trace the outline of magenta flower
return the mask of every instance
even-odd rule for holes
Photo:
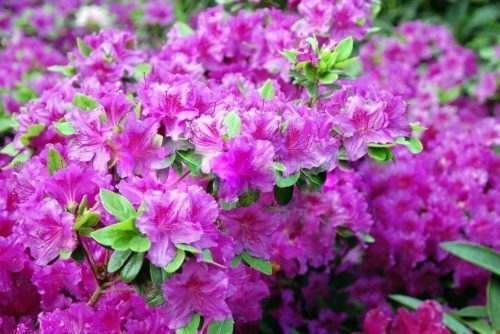
[[[73,223],[73,216],[69,213],[63,211],[61,206],[54,200],[50,199],[46,199],[39,204],[32,212],[24,217],[21,227],[22,231],[22,239],[26,247],[30,248],[31,254],[36,260],[37,264],[42,265],[46,264],[58,256],[60,251],[69,252],[73,251],[76,246],[76,235],[72,229]]]
[[[24,268],[27,258],[21,245],[12,237],[6,238],[0,235],[0,293],[10,290],[13,283],[11,273],[19,272]]]
[[[223,211],[221,219],[224,227],[228,232],[228,234],[236,240],[238,244],[237,252],[239,253],[246,249],[252,255],[260,258],[269,259],[271,247],[271,237],[279,222],[277,215],[268,211],[262,206],[257,204],[249,207],[236,209],[228,211]]]
[[[176,243],[190,244],[196,241],[200,240],[203,232],[201,224],[197,221],[192,221],[189,194],[176,190],[172,190],[159,196],[149,196],[145,198],[145,203],[147,207],[147,211],[138,217],[136,224],[139,230],[146,235],[151,241],[151,247],[147,254],[151,262],[160,267],[168,265],[176,254]]]
[[[226,302],[228,285],[228,277],[224,272],[211,266],[190,261],[183,265],[183,270],[181,274],[177,274],[163,284],[163,289],[167,302],[165,310],[170,319],[168,325],[170,328],[175,329],[185,326],[191,319],[195,312],[205,317],[205,321],[210,320],[223,320],[231,317],[231,312]]]
[[[87,195],[89,203],[89,207],[95,203],[95,197],[99,190],[99,183],[101,183],[98,175],[95,171],[88,169],[84,171],[79,167],[75,165],[71,165],[66,168],[55,172],[53,176],[46,182],[46,193],[58,201],[61,206],[71,208],[75,208],[81,201],[84,195]]]
[[[119,174],[123,177],[147,174],[149,170],[161,167],[162,160],[166,155],[166,151],[155,142],[155,136],[159,126],[155,119],[149,118],[142,120],[138,120],[131,114],[126,120],[123,132],[115,138],[117,154],[117,167]]]
[[[273,147],[269,141],[257,140],[253,142],[248,139],[239,137],[232,140],[229,144],[229,150],[215,158],[211,162],[211,169],[221,179],[220,192],[221,197],[228,201],[234,200],[242,193],[250,189],[256,189],[267,192],[272,190],[274,179],[274,174],[272,170],[274,151]]]

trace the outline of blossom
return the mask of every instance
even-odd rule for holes
[[[148,252],[148,256],[155,265],[162,267],[168,265],[176,254],[176,243],[190,244],[201,239],[203,231],[200,222],[191,218],[189,195],[187,193],[176,190],[171,190],[159,196],[152,195],[145,198],[145,202],[147,211],[138,217],[136,224],[139,230],[147,236],[151,241],[152,245]]]
[[[63,212],[62,207],[54,200],[50,199],[46,199],[37,206],[34,211],[24,217],[21,227],[23,233],[22,236],[23,243],[30,248],[31,255],[36,259],[36,263],[43,266],[58,256],[60,251],[69,252],[73,251],[76,246],[76,236],[72,229],[73,223],[73,216],[67,212]]]
[[[137,175],[146,174],[150,167],[157,168],[161,167],[161,161],[166,155],[165,150],[158,145],[155,140],[155,134],[157,133],[158,123],[152,118],[147,118],[142,120],[138,120],[132,115],[127,118],[125,125],[125,130],[116,137],[117,165],[117,169],[122,177]]]
[[[230,142],[228,151],[216,157],[211,160],[211,168],[213,172],[219,176],[221,180],[220,191],[221,196],[226,200],[230,201],[236,199],[242,192],[252,189],[257,189],[265,192],[272,190],[274,178],[274,174],[272,170],[272,161],[274,154],[274,149],[270,142],[262,140],[257,140],[251,144],[248,139],[237,137]]]
[[[228,285],[228,276],[222,271],[206,264],[200,264],[190,261],[183,266],[183,270],[181,274],[177,274],[163,284],[163,289],[167,302],[165,309],[170,318],[168,326],[173,329],[182,327],[189,322],[194,313],[198,313],[207,319],[218,320],[223,320],[231,317],[231,312],[226,301]]]

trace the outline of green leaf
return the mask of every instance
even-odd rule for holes
[[[258,190],[249,190],[239,196],[238,203],[240,207],[247,207],[258,201],[260,197],[260,191]]]
[[[312,173],[311,171],[301,170],[301,172],[308,185],[312,187],[312,188],[316,190],[320,190],[323,185],[326,181],[327,176],[326,172],[321,172],[317,174]]]
[[[37,95],[35,90],[25,84],[19,83],[18,82],[16,90],[12,93],[12,94],[16,101],[22,104],[23,104],[33,99],[37,98]]]
[[[136,217],[136,212],[130,202],[124,197],[111,191],[104,189],[100,189],[100,199],[102,204],[106,210],[108,212],[118,219],[117,220],[121,222],[133,217]]]
[[[164,269],[167,273],[173,273],[177,271],[182,265],[185,259],[186,255],[184,251],[180,249],[177,249],[177,252],[175,256],[172,260]]]
[[[296,183],[300,177],[301,174],[300,171],[285,177],[278,171],[275,171],[276,181],[276,185],[281,188],[285,188],[290,187],[296,184]]]
[[[261,259],[260,258],[256,258],[252,256],[245,251],[241,254],[243,260],[251,267],[267,275],[272,275],[272,266],[270,261]]]
[[[12,157],[16,156],[19,152],[15,147],[13,143],[9,143],[9,144],[2,148],[2,149],[0,152],[1,153]]]
[[[497,275],[500,275],[500,253],[495,251],[488,247],[466,242],[446,242],[440,244],[442,248],[454,255],[485,269]]]
[[[427,127],[422,126],[419,122],[412,122],[414,123],[410,123],[410,128],[411,126],[412,131],[417,132],[422,132],[428,129],[427,128]]]
[[[317,40],[316,36],[314,36],[306,38],[306,40],[311,46],[315,53],[318,54],[319,52],[319,44]]]
[[[326,84],[330,84],[334,82],[338,79],[338,74],[331,72],[327,72],[324,74],[320,75],[319,79],[321,83]]]
[[[488,314],[494,330],[500,331],[500,276],[496,275],[492,275],[488,284],[487,291],[487,308]]]
[[[287,58],[290,63],[295,64],[297,58],[298,52],[297,50],[289,49],[290,50],[286,49],[280,52],[283,56]]]
[[[195,154],[193,150],[190,150],[186,151],[177,151],[177,154],[181,160],[189,169],[193,174],[200,174],[201,162],[201,158],[199,155]]]
[[[137,232],[133,231],[127,231],[112,229],[113,225],[100,229],[91,233],[91,237],[97,242],[103,245],[108,246],[113,246],[115,241],[121,238],[128,240],[128,241],[124,241],[127,245],[130,239],[137,235]],[[119,248],[123,250],[124,248],[120,246],[115,246],[115,248]]]
[[[202,251],[201,250],[189,245],[185,244],[175,244],[176,248],[187,252],[194,253],[202,253]]]
[[[137,65],[134,70],[134,77],[138,80],[142,79],[145,76],[151,72],[152,68],[152,67],[150,64],[146,63],[141,63]]]
[[[294,190],[294,186],[287,187],[285,188],[281,188],[275,185],[274,190],[274,196],[278,204],[279,204],[283,206],[289,203],[292,199]]]
[[[496,334],[494,330],[491,327],[486,321],[482,319],[466,320],[461,319],[462,322],[475,331],[480,334]]]
[[[348,59],[351,55],[353,48],[353,41],[352,37],[347,37],[338,43],[333,52],[336,63],[341,62]]]
[[[107,265],[107,271],[111,273],[118,272],[116,271],[120,270],[132,254],[132,250],[126,250],[124,251],[115,251],[111,256]]]
[[[100,213],[95,211],[86,211],[85,213],[77,218],[73,226],[73,230],[77,231],[84,227],[92,227],[96,226],[100,219]]]
[[[375,241],[374,237],[369,234],[365,233],[360,233],[361,238],[367,243],[374,243]]]
[[[226,133],[227,139],[230,139],[235,137],[239,135],[241,127],[241,120],[239,116],[235,111],[230,111],[226,116],[224,120],[224,124],[226,127]]]
[[[384,162],[390,160],[392,157],[390,149],[387,147],[377,147],[369,146],[368,149],[368,154],[373,160]]]
[[[487,316],[487,310],[485,306],[468,306],[454,313],[458,316],[463,317],[483,318]]]
[[[163,269],[156,266],[150,262],[150,274],[151,280],[156,287],[161,287],[161,286],[165,280],[169,278],[170,275],[163,270]]]
[[[198,314],[194,314],[190,322],[184,327],[180,328],[176,330],[176,334],[196,334],[200,323],[200,315]]]
[[[114,250],[121,251],[125,251],[130,249],[129,243],[135,236],[135,234],[129,233],[131,234],[122,235],[114,240],[113,241],[111,246]]]
[[[461,92],[461,88],[459,85],[448,90],[443,90],[439,89],[438,91],[439,101],[440,104],[446,104],[452,102],[457,98],[459,97]]]
[[[80,53],[85,58],[89,56],[89,55],[92,51],[93,50],[92,47],[85,42],[80,38],[77,38],[77,46]]]
[[[72,123],[68,121],[64,121],[66,122],[53,122],[53,125],[56,130],[57,133],[64,136],[69,136],[75,133],[75,130]]]
[[[134,280],[138,274],[142,266],[144,258],[144,253],[133,253],[129,260],[128,260],[120,271],[120,276],[123,281],[128,283]]]
[[[418,138],[414,137],[410,137],[407,142],[407,147],[413,154],[417,154],[423,151],[423,146],[421,142]]]
[[[316,73],[317,75],[316,69],[312,64],[311,62],[306,62],[304,66],[304,73],[306,78],[310,81],[315,81],[316,79]]]
[[[418,306],[423,302],[419,300],[418,299],[402,295],[398,295],[392,294],[394,295],[389,295],[389,298],[401,304],[402,305],[414,310],[418,308]]]
[[[358,62],[359,61],[358,57],[353,57],[346,59],[346,60],[335,63],[333,67],[336,69],[343,69],[352,65]]]
[[[146,300],[148,305],[152,307],[156,307],[165,304],[166,301],[161,288],[159,288],[152,291],[147,294],[147,298]]]
[[[145,252],[149,250],[151,246],[151,242],[150,241],[146,236],[138,235],[130,239],[129,246],[132,251],[139,252]]]
[[[45,129],[45,125],[43,124],[33,124],[28,127],[28,128],[27,132],[25,134],[20,137],[20,140],[23,145],[27,147],[31,144],[31,140],[41,134]]]
[[[14,157],[14,158],[9,165],[13,167],[15,167],[23,163],[29,159],[30,159],[33,153],[32,151],[26,151],[22,153]]]
[[[71,252],[60,251],[59,254],[59,258],[63,260],[66,260],[70,258],[71,256]]]
[[[176,23],[179,27],[179,31],[181,36],[184,37],[192,35],[194,32],[194,31],[188,24],[184,22],[179,21]]]
[[[279,162],[274,162],[273,168],[275,171],[279,171],[283,172],[286,171],[286,166],[283,164]]]
[[[207,334],[231,334],[233,333],[234,321],[233,319],[225,319],[227,320],[219,321],[212,321],[209,325],[207,330]]]
[[[85,254],[84,255],[84,250],[81,244],[79,244],[75,250],[71,253],[71,257],[75,262],[80,263],[84,260]]]
[[[72,101],[72,104],[77,107],[83,110],[89,111],[95,109],[99,105],[97,101],[91,97],[80,93],[76,93]]]
[[[260,96],[264,99],[273,99],[275,96],[275,91],[273,81],[270,79],[268,79],[259,89]]]
[[[241,255],[237,255],[239,256],[234,257],[231,262],[231,267],[234,268],[235,268],[241,263],[242,259]]]
[[[72,76],[76,74],[76,69],[74,66],[70,65],[63,66],[61,65],[55,65],[53,66],[47,67],[48,71],[61,73],[66,76]]]
[[[203,261],[219,267],[224,268],[224,266],[218,263],[213,260],[213,256],[210,250],[211,249],[203,249],[202,252],[202,257]]]
[[[59,170],[64,168],[66,164],[63,158],[59,152],[55,149],[51,147],[48,152],[47,157],[47,167],[50,175],[53,175],[55,171]]]

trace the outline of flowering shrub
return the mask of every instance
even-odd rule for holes
[[[499,250],[499,182],[498,63],[479,64],[474,52],[458,45],[445,27],[415,21],[398,26],[393,37],[372,37],[377,2],[301,0],[270,4],[265,1],[224,1],[207,9],[184,2],[162,0],[113,2],[55,1],[48,5],[8,2],[0,17],[1,35],[6,35],[0,67],[1,196],[0,201],[0,327],[3,333],[262,333],[457,333],[474,327],[451,310],[483,302],[490,273],[449,254],[439,244],[453,240],[472,241]],[[444,305],[393,294],[392,301],[417,310],[399,309],[392,318],[388,295],[397,293],[442,301]],[[499,324],[495,312],[500,293],[488,291],[488,312],[493,330]]]

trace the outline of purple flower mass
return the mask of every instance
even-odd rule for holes
[[[28,1],[4,0],[0,9],[0,252],[0,334],[149,333],[417,334],[494,333],[500,331],[498,272],[500,253],[500,93],[499,46],[495,7],[483,1],[439,3],[416,0],[411,5],[367,0],[264,0],[186,1],[157,0],[89,1],[76,0]],[[453,33],[448,29],[450,17],[457,21]],[[433,18],[431,24],[419,18]]]

